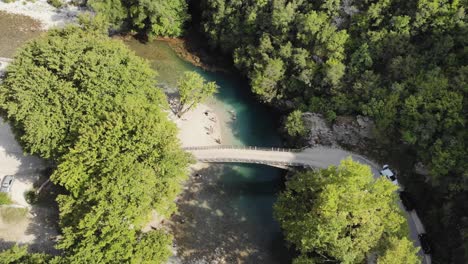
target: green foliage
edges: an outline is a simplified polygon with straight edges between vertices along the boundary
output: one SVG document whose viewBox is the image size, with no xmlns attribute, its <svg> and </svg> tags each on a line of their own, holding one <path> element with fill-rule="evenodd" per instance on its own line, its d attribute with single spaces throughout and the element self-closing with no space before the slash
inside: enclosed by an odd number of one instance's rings
<svg viewBox="0 0 468 264">
<path fill-rule="evenodd" d="M 63 3 L 61 0 L 47 0 L 47 4 L 48 3 L 54 7 L 56 8 L 60 8 L 63 7 L 64 4 Z"/>
<path fill-rule="evenodd" d="M 375 180 L 369 167 L 348 159 L 341 162 L 338 167 L 332 166 L 327 169 L 297 173 L 294 177 L 287 182 L 285 191 L 280 194 L 275 206 L 275 215 L 285 233 L 286 240 L 293 244 L 304 255 L 319 262 L 331 258 L 343 263 L 359 263 L 363 261 L 367 253 L 375 249 L 384 238 L 390 235 L 400 235 L 404 233 L 406 221 L 401 214 L 397 205 L 396 187 L 386 180 L 382 178 Z M 297 263 L 309 263 L 302 260 Z"/>
<path fill-rule="evenodd" d="M 108 33 L 109 23 L 108 19 L 104 16 L 100 14 L 94 15 L 88 12 L 84 13 L 82 13 L 78 15 L 78 23 L 80 24 L 84 31 L 87 31 L 98 32 L 102 34 L 106 34 Z"/>
<path fill-rule="evenodd" d="M 38 199 L 38 195 L 37 195 L 35 190 L 31 190 L 27 191 L 24 195 L 25 195 L 25 199 L 29 204 L 33 204 L 37 203 Z"/>
<path fill-rule="evenodd" d="M 43 254 L 34 253 L 32 254 L 27 252 L 27 246 L 22 246 L 14 245 L 13 247 L 4 251 L 0 252 L 0 264 L 46 264 L 50 258 L 50 256 Z"/>
<path fill-rule="evenodd" d="M 275 89 L 277 84 L 279 80 L 283 78 L 284 72 L 284 62 L 280 59 L 268 59 L 264 67 L 253 72 L 252 81 L 252 90 L 261 97 L 262 100 L 269 102 L 278 95 L 276 94 L 277 90 Z"/>
<path fill-rule="evenodd" d="M 383 255 L 379 256 L 377 260 L 377 264 L 391 264 L 395 263 L 416 264 L 420 264 L 421 260 L 418 255 L 419 248 L 414 247 L 413 242 L 404 237 L 400 239 L 393 236 L 388 239 L 387 243 L 387 248 L 383 254 Z"/>
<path fill-rule="evenodd" d="M 185 113 L 191 109 L 195 107 L 200 103 L 211 97 L 216 93 L 218 88 L 215 82 L 206 82 L 201 75 L 195 72 L 186 72 L 180 78 L 177 85 L 180 98 L 179 106 L 176 114 L 180 117 Z"/>
<path fill-rule="evenodd" d="M 130 24 L 131 29 L 137 30 L 146 34 L 150 37 L 160 36 L 171 37 L 181 36 L 183 32 L 184 24 L 190 17 L 187 12 L 188 7 L 186 0 L 174 0 L 170 1 L 162 0 L 91 0 L 87 3 L 94 11 L 103 16 L 114 25 L 120 26 L 127 22 Z"/>
<path fill-rule="evenodd" d="M 140 231 L 154 209 L 164 216 L 168 216 L 175 211 L 174 201 L 180 190 L 180 183 L 186 176 L 190 157 L 180 149 L 176 125 L 169 121 L 165 111 L 168 107 L 164 93 L 155 86 L 155 73 L 147 62 L 131 53 L 126 46 L 103 35 L 102 21 L 93 21 L 88 17 L 82 17 L 82 28 L 74 26 L 49 31 L 46 35 L 27 44 L 19 53 L 8 69 L 4 81 L 0 87 L 0 105 L 17 131 L 25 151 L 53 160 L 58 164 L 50 179 L 55 183 L 65 187 L 70 192 L 57 198 L 60 209 L 60 225 L 63 236 L 57 247 L 64 252 L 62 257 L 53 260 L 58 263 L 128 263 L 138 258 L 138 263 L 164 263 L 170 254 L 169 247 L 172 238 L 160 231 L 153 231 L 144 234 Z"/>
<path fill-rule="evenodd" d="M 290 136 L 303 136 L 307 133 L 307 129 L 305 127 L 304 122 L 302 118 L 302 112 L 298 110 L 295 110 L 288 115 L 285 126 L 286 130 Z"/>
<path fill-rule="evenodd" d="M 294 102 L 298 110 L 320 112 L 332 121 L 338 115 L 365 114 L 374 119 L 379 137 L 393 146 L 402 143 L 413 153 L 417 153 L 416 160 L 425 164 L 430 170 L 429 183 L 432 187 L 430 193 L 437 193 L 437 202 L 427 212 L 431 215 L 438 210 L 448 219 L 458 219 L 456 224 L 443 227 L 432 221 L 435 229 L 451 228 L 458 238 L 454 239 L 444 232 L 447 241 L 465 241 L 454 226 L 461 226 L 468 231 L 466 206 L 450 192 L 449 186 L 455 186 L 466 196 L 468 192 L 468 180 L 466 182 L 468 138 L 466 131 L 468 79 L 466 47 L 468 43 L 466 1 L 426 0 L 411 1 L 393 0 L 355 1 L 351 4 L 343 1 L 328 0 L 312 1 L 291 0 L 251 1 L 203 0 L 199 6 L 202 29 L 212 48 L 232 56 L 236 66 L 250 81 L 253 91 L 263 101 L 276 105 L 286 102 Z M 440 263 L 451 263 L 455 255 L 468 257 L 468 246 L 460 250 L 446 250 L 447 254 L 438 250 L 433 254 Z M 441 209 L 446 202 L 457 208 L 450 211 L 457 216 L 448 215 L 449 211 Z M 445 247 L 439 239 L 440 248 Z"/>
<path fill-rule="evenodd" d="M 189 18 L 187 11 L 187 4 L 186 0 L 173 0 L 169 1 L 163 0 L 129 0 L 126 4 L 128 7 L 129 19 L 134 27 L 139 30 L 145 31 L 150 37 L 157 36 L 173 37 L 182 35 L 183 31 L 183 25 Z"/>
<path fill-rule="evenodd" d="M 161 231 L 155 231 L 148 233 L 144 234 L 139 242 L 136 246 L 134 250 L 134 254 L 132 259 L 132 263 L 150 264 L 155 263 L 154 260 L 159 260 L 163 261 L 167 259 L 172 253 L 170 249 L 167 245 L 172 243 L 172 237 L 168 235 Z"/>
<path fill-rule="evenodd" d="M 7 193 L 2 193 L 4 192 L 0 193 L 0 205 L 7 205 L 12 203 L 11 199 L 10 198 Z"/>
</svg>

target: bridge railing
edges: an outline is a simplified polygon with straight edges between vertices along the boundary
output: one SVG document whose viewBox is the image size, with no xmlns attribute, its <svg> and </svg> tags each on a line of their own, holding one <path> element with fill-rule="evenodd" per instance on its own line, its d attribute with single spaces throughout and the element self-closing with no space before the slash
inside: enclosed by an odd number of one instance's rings
<svg viewBox="0 0 468 264">
<path fill-rule="evenodd" d="M 266 147 L 248 146 L 244 146 L 224 145 L 219 145 L 215 146 L 203 146 L 185 147 L 182 149 L 187 150 L 204 150 L 219 149 L 223 149 L 244 150 L 254 150 L 265 151 L 286 152 L 300 152 L 304 150 L 306 148 L 296 149 L 288 148 L 270 147 Z"/>
<path fill-rule="evenodd" d="M 222 158 L 204 158 L 198 160 L 202 162 L 224 163 L 243 163 L 258 164 L 271 165 L 284 166 L 305 167 L 311 167 L 310 165 L 298 162 L 291 162 L 273 161 L 269 160 L 253 159 L 242 159 Z"/>
</svg>

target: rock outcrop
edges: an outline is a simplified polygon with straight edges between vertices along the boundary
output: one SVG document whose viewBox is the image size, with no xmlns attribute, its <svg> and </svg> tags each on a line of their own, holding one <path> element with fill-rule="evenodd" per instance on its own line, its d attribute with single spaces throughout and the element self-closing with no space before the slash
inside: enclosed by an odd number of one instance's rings
<svg viewBox="0 0 468 264">
<path fill-rule="evenodd" d="M 375 126 L 373 120 L 368 117 L 363 116 L 359 116 L 354 117 L 350 116 L 339 116 L 332 125 L 320 114 L 307 112 L 302 115 L 306 126 L 310 130 L 307 139 L 308 145 L 313 146 L 329 146 L 333 147 L 342 146 L 355 150 L 365 150 L 370 148 L 375 144 L 376 138 L 374 134 Z"/>
</svg>

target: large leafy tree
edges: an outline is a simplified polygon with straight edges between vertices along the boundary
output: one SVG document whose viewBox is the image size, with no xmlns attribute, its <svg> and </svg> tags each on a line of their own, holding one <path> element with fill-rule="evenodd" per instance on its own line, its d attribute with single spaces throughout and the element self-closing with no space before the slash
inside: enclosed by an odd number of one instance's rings
<svg viewBox="0 0 468 264">
<path fill-rule="evenodd" d="M 87 20 L 83 27 L 71 26 L 50 31 L 46 35 L 27 44 L 18 54 L 8 69 L 4 81 L 0 87 L 0 106 L 12 123 L 25 150 L 54 161 L 57 166 L 51 177 L 52 181 L 65 187 L 69 193 L 58 197 L 60 209 L 60 224 L 63 236 L 57 247 L 63 250 L 63 255 L 52 260 L 58 263 L 130 263 L 136 260 L 140 263 L 164 263 L 170 254 L 171 236 L 160 230 L 144 233 L 140 231 L 154 208 L 163 216 L 169 216 L 175 209 L 174 199 L 180 190 L 180 182 L 185 178 L 189 157 L 180 149 L 176 126 L 169 121 L 165 111 L 168 107 L 164 93 L 155 86 L 155 73 L 144 60 L 134 55 L 125 45 L 102 34 L 101 27 Z"/>
<path fill-rule="evenodd" d="M 287 182 L 286 190 L 280 194 L 275 206 L 275 215 L 284 231 L 286 240 L 291 243 L 301 252 L 302 256 L 298 261 L 309 259 L 318 261 L 335 260 L 344 263 L 359 263 L 363 261 L 367 253 L 376 249 L 385 237 L 392 235 L 404 236 L 406 222 L 397 205 L 396 187 L 389 182 L 382 178 L 374 180 L 369 167 L 348 159 L 341 162 L 340 166 L 332 166 L 326 169 L 298 173 Z"/>
<path fill-rule="evenodd" d="M 180 99 L 179 105 L 177 111 L 177 115 L 180 117 L 185 113 L 195 107 L 200 103 L 213 96 L 217 91 L 217 86 L 215 82 L 206 82 L 203 77 L 199 74 L 195 72 L 186 72 L 179 78 L 177 85 Z"/>
<path fill-rule="evenodd" d="M 173 0 L 169 1 L 165 0 L 91 0 L 87 2 L 90 7 L 105 17 L 114 25 L 120 26 L 128 23 L 131 29 L 144 33 L 151 37 L 159 36 L 174 37 L 182 35 L 185 23 L 190 17 L 187 10 L 188 8 L 186 0 Z"/>
</svg>

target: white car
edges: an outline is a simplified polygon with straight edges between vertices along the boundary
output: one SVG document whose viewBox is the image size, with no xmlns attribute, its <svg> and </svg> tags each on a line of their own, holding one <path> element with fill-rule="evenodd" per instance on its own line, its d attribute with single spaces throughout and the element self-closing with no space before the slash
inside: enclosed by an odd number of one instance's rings
<svg viewBox="0 0 468 264">
<path fill-rule="evenodd" d="M 9 192 L 14 181 L 14 177 L 10 175 L 8 175 L 4 177 L 1 183 L 0 190 L 0 192 Z"/>
<path fill-rule="evenodd" d="M 388 179 L 395 185 L 398 187 L 400 187 L 397 179 L 395 174 L 391 171 L 388 165 L 384 165 L 381 171 L 380 170 L 380 175 L 383 176 L 384 176 Z"/>
</svg>

